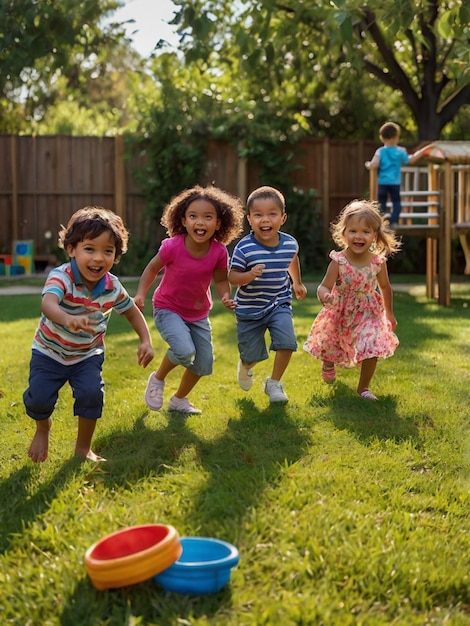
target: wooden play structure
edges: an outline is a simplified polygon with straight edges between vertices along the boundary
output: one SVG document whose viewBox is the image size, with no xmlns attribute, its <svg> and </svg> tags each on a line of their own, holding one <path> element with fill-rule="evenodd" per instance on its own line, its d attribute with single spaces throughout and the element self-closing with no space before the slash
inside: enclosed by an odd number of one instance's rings
<svg viewBox="0 0 470 626">
<path fill-rule="evenodd" d="M 470 142 L 458 141 L 437 141 L 432 143 L 423 163 L 428 163 L 423 167 L 402 167 L 402 181 L 401 188 L 402 210 L 396 232 L 400 235 L 421 237 L 426 239 L 426 293 L 429 298 L 437 298 L 440 305 L 450 306 L 451 264 L 452 239 L 459 238 L 465 257 L 466 264 L 464 273 L 470 276 Z M 377 170 L 370 170 L 370 199 L 377 200 Z"/>
</svg>

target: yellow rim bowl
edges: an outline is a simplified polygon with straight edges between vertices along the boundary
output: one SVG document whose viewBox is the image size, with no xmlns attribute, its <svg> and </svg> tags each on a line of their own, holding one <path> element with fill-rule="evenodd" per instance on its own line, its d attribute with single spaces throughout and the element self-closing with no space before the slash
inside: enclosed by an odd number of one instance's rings
<svg viewBox="0 0 470 626">
<path fill-rule="evenodd" d="M 111 589 L 130 585 L 145 581 L 166 569 L 176 561 L 183 554 L 179 534 L 173 526 L 156 524 L 143 525 L 128 527 L 117 531 L 103 538 L 94 544 L 86 551 L 84 559 L 88 574 L 94 587 L 99 590 Z"/>
</svg>

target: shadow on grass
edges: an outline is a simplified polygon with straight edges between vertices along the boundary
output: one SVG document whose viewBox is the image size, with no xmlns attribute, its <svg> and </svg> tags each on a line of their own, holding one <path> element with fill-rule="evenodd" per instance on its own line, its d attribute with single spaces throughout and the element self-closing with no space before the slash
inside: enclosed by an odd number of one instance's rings
<svg viewBox="0 0 470 626">
<path fill-rule="evenodd" d="M 0 553 L 4 553 L 14 542 L 16 536 L 21 535 L 25 528 L 39 516 L 50 508 L 51 503 L 63 489 L 85 462 L 77 456 L 65 461 L 49 482 L 43 484 L 39 478 L 41 470 L 40 465 L 33 465 L 30 461 L 16 472 L 0 483 L 0 521 L 2 529 L 0 543 Z M 36 488 L 39 482 L 41 487 Z"/>
<path fill-rule="evenodd" d="M 194 619 L 208 619 L 220 611 L 222 606 L 226 609 L 230 608 L 233 599 L 229 585 L 216 594 L 196 596 L 165 592 L 151 579 L 142 583 L 119 589 L 99 591 L 94 589 L 87 580 L 79 580 L 60 617 L 60 626 L 76 626 L 80 624 L 118 626 L 134 623 L 149 624 L 161 626 L 173 626 L 177 624 L 192 624 Z M 139 615 L 139 622 L 134 621 L 134 615 Z"/>
<path fill-rule="evenodd" d="M 237 545 L 245 516 L 250 515 L 259 503 L 266 489 L 276 484 L 286 463 L 293 463 L 303 455 L 309 438 L 309 432 L 303 433 L 289 413 L 297 409 L 283 405 L 271 405 L 264 410 L 258 409 L 250 399 L 238 400 L 239 418 L 229 420 L 226 430 L 213 440 L 202 440 L 189 428 L 185 417 L 171 412 L 156 415 L 145 411 L 137 418 L 129 431 L 114 432 L 100 440 L 100 451 L 109 459 L 105 473 L 100 475 L 108 489 L 138 481 L 141 476 L 147 480 L 166 472 L 175 476 L 174 491 L 181 490 L 182 480 L 187 491 L 198 488 L 184 512 L 185 528 L 179 530 L 180 534 L 193 534 L 218 537 Z M 218 593 L 204 596 L 193 596 L 167 593 L 151 580 L 139 585 L 105 592 L 94 590 L 89 580 L 82 580 L 68 599 L 61 618 L 61 624 L 92 623 L 127 624 L 131 615 L 139 614 L 145 623 L 174 624 L 179 620 L 208 616 L 231 607 L 230 585 Z M 184 469 L 188 451 L 193 455 L 189 460 L 202 468 L 203 485 L 195 487 L 187 479 Z M 120 454 L 113 458 L 113 449 L 119 449 Z"/>
<path fill-rule="evenodd" d="M 355 436 L 358 441 L 366 445 L 373 441 L 380 440 L 393 440 L 397 442 L 408 440 L 420 440 L 419 431 L 415 419 L 411 418 L 404 419 L 397 413 L 396 399 L 392 396 L 381 396 L 378 401 L 369 401 L 361 398 L 345 384 L 337 381 L 331 388 L 331 407 L 324 415 L 325 419 L 329 419 L 338 430 L 347 430 Z"/>
</svg>

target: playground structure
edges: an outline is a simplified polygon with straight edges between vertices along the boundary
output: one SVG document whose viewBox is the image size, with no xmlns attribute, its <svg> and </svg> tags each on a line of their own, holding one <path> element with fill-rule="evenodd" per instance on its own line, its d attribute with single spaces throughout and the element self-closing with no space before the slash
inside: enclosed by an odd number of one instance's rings
<svg viewBox="0 0 470 626">
<path fill-rule="evenodd" d="M 431 144 L 425 158 L 427 167 L 403 167 L 401 188 L 402 210 L 396 231 L 400 235 L 426 238 L 426 294 L 428 298 L 437 298 L 439 305 L 449 306 L 451 295 L 451 260 L 452 240 L 458 237 L 463 250 L 466 262 L 464 273 L 470 276 L 470 142 L 458 141 L 436 141 Z M 377 170 L 370 170 L 370 200 L 377 200 Z"/>
</svg>

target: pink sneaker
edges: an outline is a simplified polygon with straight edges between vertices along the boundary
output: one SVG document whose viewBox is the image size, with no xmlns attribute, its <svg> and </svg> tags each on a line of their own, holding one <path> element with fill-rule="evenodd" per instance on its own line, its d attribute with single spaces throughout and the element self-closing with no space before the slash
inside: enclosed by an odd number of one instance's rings
<svg viewBox="0 0 470 626">
<path fill-rule="evenodd" d="M 170 411 L 174 411 L 189 415 L 190 414 L 200 414 L 201 410 L 196 408 L 186 397 L 181 399 L 172 396 L 169 401 L 168 408 Z"/>
<path fill-rule="evenodd" d="M 156 411 L 160 410 L 163 404 L 163 396 L 165 381 L 160 380 L 156 378 L 155 373 L 156 372 L 152 372 L 148 379 L 147 387 L 145 393 L 145 401 L 148 407 L 152 410 Z"/>
</svg>

